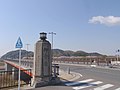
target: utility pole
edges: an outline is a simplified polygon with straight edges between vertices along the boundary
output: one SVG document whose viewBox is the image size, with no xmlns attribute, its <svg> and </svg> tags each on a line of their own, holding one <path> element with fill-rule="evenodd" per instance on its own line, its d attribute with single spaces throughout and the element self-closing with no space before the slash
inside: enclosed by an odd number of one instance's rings
<svg viewBox="0 0 120 90">
<path fill-rule="evenodd" d="M 27 48 L 27 60 L 28 58 L 28 49 L 30 48 L 28 48 L 30 44 L 26 44 Z"/>
<path fill-rule="evenodd" d="M 55 35 L 57 34 L 53 32 L 49 32 L 50 35 L 51 33 L 52 39 L 52 44 L 51 42 L 52 46 L 51 44 L 52 48 L 51 46 L 52 52 L 52 61 L 53 59 L 53 35 Z"/>
</svg>

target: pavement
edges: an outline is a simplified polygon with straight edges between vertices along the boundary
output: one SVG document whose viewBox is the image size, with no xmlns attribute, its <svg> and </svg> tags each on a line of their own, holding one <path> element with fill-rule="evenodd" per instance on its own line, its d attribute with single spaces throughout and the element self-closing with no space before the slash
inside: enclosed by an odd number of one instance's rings
<svg viewBox="0 0 120 90">
<path fill-rule="evenodd" d="M 82 77 L 83 76 L 79 73 L 72 72 L 68 70 L 67 71 L 61 70 L 59 72 L 59 76 L 62 82 L 63 80 L 63 82 L 70 81 L 74 81 Z M 120 67 L 119 66 L 115 66 L 111 68 L 112 67 L 106 66 L 99 66 L 95 65 L 97 66 L 93 65 L 87 65 L 73 64 L 66 64 L 68 65 L 81 66 L 89 67 L 90 69 L 93 68 L 102 68 L 100 71 L 101 74 L 101 70 L 107 69 L 120 70 Z M 24 86 L 20 88 L 22 89 L 20 90 L 48 90 L 48 89 L 49 88 L 49 89 L 52 90 L 54 89 L 52 89 L 50 89 L 49 87 L 45 87 L 42 88 L 44 89 L 41 88 L 36 89 L 32 87 L 28 86 Z M 11 90 L 19 90 L 16 88 L 12 89 L 8 89 Z M 108 78 L 106 78 L 107 81 L 109 77 L 110 77 L 112 76 L 107 75 Z M 65 64 L 63 63 L 63 65 L 67 65 Z M 119 83 L 119 79 L 118 77 L 118 81 Z M 103 80 L 101 81 L 104 81 L 104 77 Z M 59 89 L 55 89 L 54 90 L 57 90 Z M 111 79 L 110 82 L 111 84 Z M 93 75 L 92 73 L 91 75 Z M 112 81 L 114 81 L 113 79 Z M 58 86 L 57 88 L 59 88 Z M 5 88 L 4 90 L 6 90 Z M 67 90 L 69 90 L 68 88 Z M 46 88 L 47 88 L 47 89 L 45 89 Z"/>
<path fill-rule="evenodd" d="M 58 76 L 62 82 L 69 81 L 74 81 L 80 78 L 81 77 L 83 76 L 79 73 L 73 72 L 66 70 L 68 71 L 60 70 L 59 71 L 59 76 Z M 120 68 L 116 67 L 118 68 L 114 67 L 116 68 L 111 68 L 107 66 L 103 67 L 104 66 L 96 66 L 92 65 L 94 66 L 89 65 L 85 65 L 75 64 L 66 64 L 68 65 L 81 66 L 91 67 L 98 68 L 109 69 L 120 70 Z M 34 90 L 34 88 L 28 85 L 24 85 L 26 86 L 21 87 L 21 90 L 27 90 L 31 89 Z M 10 89 L 6 89 L 7 90 L 19 90 L 16 88 L 12 89 L 14 88 Z M 58 63 L 61 64 L 65 65 L 65 63 Z M 5 89 L 4 89 L 4 90 L 5 90 Z"/>
<path fill-rule="evenodd" d="M 59 70 L 59 76 L 58 76 L 62 82 L 69 81 L 74 81 L 80 78 L 81 76 L 82 78 L 82 75 L 78 73 L 74 72 L 70 72 L 62 70 Z M 32 90 L 30 89 L 34 90 L 34 88 L 29 85 L 25 85 L 21 87 L 21 90 L 30 90 L 28 89 Z M 18 88 L 12 88 L 10 89 L 3 89 L 6 90 L 18 90 Z"/>
</svg>

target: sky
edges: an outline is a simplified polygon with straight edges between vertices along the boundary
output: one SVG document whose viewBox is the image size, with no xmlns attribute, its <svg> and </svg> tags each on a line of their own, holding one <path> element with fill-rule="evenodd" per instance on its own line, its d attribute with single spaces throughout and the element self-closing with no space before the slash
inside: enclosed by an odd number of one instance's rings
<svg viewBox="0 0 120 90">
<path fill-rule="evenodd" d="M 23 43 L 23 49 L 27 49 L 27 45 L 25 44 L 30 44 L 28 47 L 29 52 L 30 51 L 34 51 L 34 46 L 37 41 L 38 41 L 40 36 L 39 33 L 44 32 L 48 33 L 53 32 L 57 34 L 53 36 L 54 43 L 53 48 L 58 49 L 69 50 L 78 51 L 76 50 L 81 50 L 89 53 L 92 52 L 96 52 L 107 55 L 115 55 L 117 50 L 120 49 L 120 4 L 120 0 L 0 0 L 0 56 L 1 56 L 6 53 L 13 50 L 17 50 L 15 47 L 18 37 L 21 37 L 21 39 Z M 47 41 L 48 39 L 51 43 L 51 34 L 47 34 Z"/>
</svg>

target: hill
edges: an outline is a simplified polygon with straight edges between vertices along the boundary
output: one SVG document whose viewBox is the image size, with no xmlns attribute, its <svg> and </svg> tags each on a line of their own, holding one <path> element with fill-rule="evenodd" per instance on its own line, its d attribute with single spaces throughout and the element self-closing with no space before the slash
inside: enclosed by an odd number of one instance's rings
<svg viewBox="0 0 120 90">
<path fill-rule="evenodd" d="M 19 57 L 19 50 L 15 50 L 17 51 L 11 51 L 2 56 L 1 59 L 18 59 Z M 33 57 L 33 52 L 31 51 L 21 50 L 21 58 L 29 56 L 27 57 Z"/>
<path fill-rule="evenodd" d="M 103 55 L 96 52 L 94 53 L 89 53 L 82 51 L 76 51 L 76 52 L 68 50 L 64 51 L 60 49 L 53 49 L 53 55 L 54 57 L 65 56 L 103 56 Z"/>
<path fill-rule="evenodd" d="M 96 53 L 89 53 L 82 51 L 76 51 L 76 52 L 68 50 L 65 51 L 60 49 L 53 49 L 53 55 L 54 57 L 67 56 L 102 56 L 102 54 Z M 17 51 L 11 51 L 2 56 L 1 59 L 9 59 L 7 58 L 12 59 L 18 59 L 19 57 L 19 50 L 15 50 Z M 26 56 L 30 57 L 33 57 L 34 55 L 35 54 L 31 51 L 21 50 L 21 57 L 23 58 L 24 57 L 28 57 Z"/>
</svg>

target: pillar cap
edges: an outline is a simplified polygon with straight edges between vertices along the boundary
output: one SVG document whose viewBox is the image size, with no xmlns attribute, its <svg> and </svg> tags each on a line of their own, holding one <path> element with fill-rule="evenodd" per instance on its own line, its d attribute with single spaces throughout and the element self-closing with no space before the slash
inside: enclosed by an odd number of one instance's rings
<svg viewBox="0 0 120 90">
<path fill-rule="evenodd" d="M 47 36 L 46 38 L 47 33 L 43 32 L 41 32 L 40 35 L 40 39 L 42 40 L 46 40 Z"/>
</svg>

